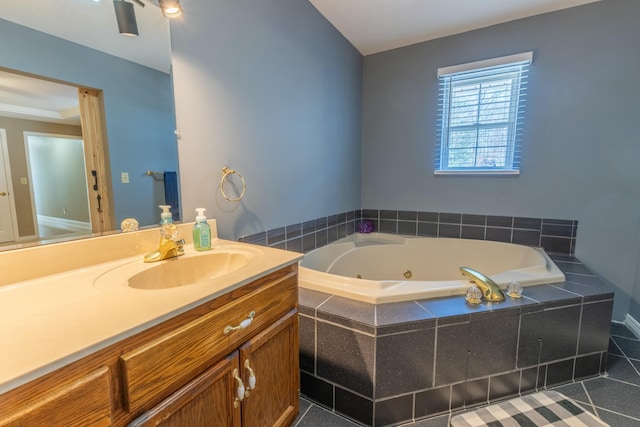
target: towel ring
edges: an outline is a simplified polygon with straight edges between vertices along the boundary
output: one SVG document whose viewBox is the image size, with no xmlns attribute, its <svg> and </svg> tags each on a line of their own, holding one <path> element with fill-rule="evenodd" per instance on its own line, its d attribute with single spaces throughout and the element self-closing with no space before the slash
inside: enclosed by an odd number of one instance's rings
<svg viewBox="0 0 640 427">
<path fill-rule="evenodd" d="M 221 192 L 224 198 L 229 201 L 234 202 L 240 201 L 244 197 L 246 190 L 246 184 L 243 176 L 234 170 L 229 168 L 226 166 L 222 168 L 223 175 L 220 182 L 220 186 Z M 239 197 L 233 198 L 228 197 L 224 190 L 223 186 L 229 175 L 234 175 L 232 174 L 237 174 L 241 180 L 242 184 L 242 191 Z"/>
</svg>

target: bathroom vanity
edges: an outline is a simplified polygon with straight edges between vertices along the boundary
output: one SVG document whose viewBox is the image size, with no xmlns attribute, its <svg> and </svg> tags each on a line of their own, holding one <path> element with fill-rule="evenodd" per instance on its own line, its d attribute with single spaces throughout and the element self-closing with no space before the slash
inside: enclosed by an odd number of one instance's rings
<svg viewBox="0 0 640 427">
<path fill-rule="evenodd" d="M 27 295 L 22 286 L 38 289 L 30 303 L 42 306 L 22 309 L 23 327 L 11 323 L 12 313 L 1 313 L 3 324 L 15 327 L 15 332 L 1 331 L 0 338 L 4 353 L 0 376 L 0 426 L 27 425 L 68 426 L 197 426 L 288 426 L 298 414 L 298 345 L 297 264 L 300 254 L 219 241 L 211 254 L 236 251 L 253 254 L 247 263 L 205 283 L 158 289 L 135 289 L 118 282 L 118 276 L 129 276 L 138 257 L 110 262 L 0 287 L 4 305 L 13 295 L 17 304 Z M 63 303 L 59 308 L 66 311 L 57 320 L 46 287 L 51 287 Z M 171 266 L 181 266 L 182 259 L 162 261 Z M 70 304 L 77 307 L 76 315 L 69 315 Z M 40 320 L 30 321 L 29 316 L 41 313 Z M 54 344 L 66 336 L 68 343 Z M 146 271 L 156 266 L 139 266 Z"/>
</svg>

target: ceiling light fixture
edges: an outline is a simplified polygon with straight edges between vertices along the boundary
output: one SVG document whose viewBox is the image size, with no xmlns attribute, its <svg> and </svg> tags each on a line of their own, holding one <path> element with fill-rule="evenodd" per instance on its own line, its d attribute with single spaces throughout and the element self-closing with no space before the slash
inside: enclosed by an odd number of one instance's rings
<svg viewBox="0 0 640 427">
<path fill-rule="evenodd" d="M 139 35 L 135 13 L 134 9 L 134 5 L 123 0 L 115 0 L 113 1 L 119 32 L 121 34 L 131 36 L 135 36 Z"/>
<path fill-rule="evenodd" d="M 176 18 L 182 15 L 182 9 L 179 0 L 158 0 L 158 3 L 161 9 L 164 16 L 170 19 Z"/>
</svg>

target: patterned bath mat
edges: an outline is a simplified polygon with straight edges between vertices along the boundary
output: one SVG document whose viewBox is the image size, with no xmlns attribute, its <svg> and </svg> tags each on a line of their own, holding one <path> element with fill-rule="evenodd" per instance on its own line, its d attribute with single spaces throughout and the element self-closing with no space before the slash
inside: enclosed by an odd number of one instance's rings
<svg viewBox="0 0 640 427">
<path fill-rule="evenodd" d="M 581 407 L 577 403 L 558 392 L 552 391 L 544 391 L 524 396 L 478 409 L 474 411 L 454 416 L 451 420 L 451 427 L 478 427 L 483 426 L 498 427 L 608 427 L 608 425 Z"/>
</svg>

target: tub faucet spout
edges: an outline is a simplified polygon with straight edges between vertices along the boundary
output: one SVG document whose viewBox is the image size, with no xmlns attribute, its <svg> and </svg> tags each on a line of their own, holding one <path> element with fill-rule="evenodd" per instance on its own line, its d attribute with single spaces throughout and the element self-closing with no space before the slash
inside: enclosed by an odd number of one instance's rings
<svg viewBox="0 0 640 427">
<path fill-rule="evenodd" d="M 506 299 L 505 295 L 501 288 L 489 277 L 469 267 L 460 267 L 461 273 L 466 276 L 479 287 L 483 295 L 486 300 L 495 302 L 502 301 Z"/>
</svg>

